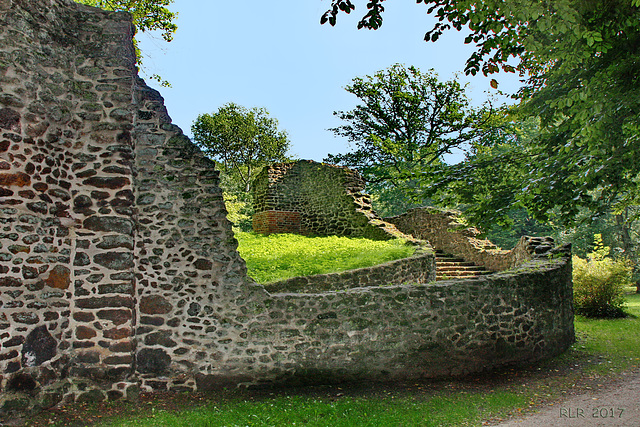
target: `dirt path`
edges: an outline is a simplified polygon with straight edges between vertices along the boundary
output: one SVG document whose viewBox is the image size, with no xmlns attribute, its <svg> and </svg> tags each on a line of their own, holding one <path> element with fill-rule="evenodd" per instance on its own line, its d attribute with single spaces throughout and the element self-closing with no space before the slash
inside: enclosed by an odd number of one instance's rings
<svg viewBox="0 0 640 427">
<path fill-rule="evenodd" d="M 493 426 L 496 427 L 558 427 L 573 426 L 640 427 L 640 372 L 629 372 L 621 378 L 604 389 L 573 396 L 566 400 L 549 404 L 535 414 L 516 418 Z"/>
</svg>

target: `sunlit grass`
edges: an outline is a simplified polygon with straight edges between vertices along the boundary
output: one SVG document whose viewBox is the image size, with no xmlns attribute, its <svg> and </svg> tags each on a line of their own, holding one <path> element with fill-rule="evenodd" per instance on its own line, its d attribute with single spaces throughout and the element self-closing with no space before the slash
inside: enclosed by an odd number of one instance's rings
<svg viewBox="0 0 640 427">
<path fill-rule="evenodd" d="M 485 420 L 528 411 L 546 399 L 558 398 L 563 390 L 570 388 L 579 376 L 608 375 L 640 364 L 640 294 L 629 295 L 625 310 L 632 315 L 624 319 L 598 320 L 577 317 L 575 324 L 579 339 L 572 349 L 558 358 L 546 361 L 537 368 L 552 372 L 564 366 L 566 372 L 550 381 L 550 378 L 524 380 L 521 385 L 511 382 L 482 390 L 442 391 L 430 394 L 390 393 L 386 396 L 323 398 L 294 395 L 220 402 L 196 409 L 175 413 L 156 411 L 141 417 L 112 421 L 109 426 L 342 426 L 479 426 Z M 572 368 L 583 363 L 583 374 Z"/>
<path fill-rule="evenodd" d="M 479 393 L 469 394 L 458 391 L 426 399 L 408 397 L 370 398 L 358 398 L 346 397 L 334 400 L 310 397 L 288 396 L 255 401 L 244 400 L 231 403 L 217 404 L 178 414 L 162 412 L 143 419 L 117 421 L 106 425 L 113 426 L 165 426 L 169 427 L 240 426 L 372 426 L 470 426 L 477 425 L 484 419 L 498 413 L 503 407 L 524 406 L 529 402 L 524 395 L 502 392 Z"/>
<path fill-rule="evenodd" d="M 577 315 L 575 323 L 578 340 L 576 347 L 589 353 L 600 357 L 604 360 L 594 368 L 596 372 L 601 373 L 624 370 L 631 366 L 640 364 L 640 294 L 626 294 L 627 301 L 623 309 L 630 315 L 621 319 L 588 319 Z"/>
<path fill-rule="evenodd" d="M 249 276 L 259 283 L 267 283 L 292 277 L 329 273 L 377 265 L 385 262 L 410 256 L 414 253 L 416 247 L 408 245 L 402 240 L 377 241 L 361 238 L 353 238 L 333 236 L 325 237 L 308 237 L 291 234 L 273 234 L 266 236 L 253 233 L 236 233 L 240 254 L 247 264 Z"/>
</svg>

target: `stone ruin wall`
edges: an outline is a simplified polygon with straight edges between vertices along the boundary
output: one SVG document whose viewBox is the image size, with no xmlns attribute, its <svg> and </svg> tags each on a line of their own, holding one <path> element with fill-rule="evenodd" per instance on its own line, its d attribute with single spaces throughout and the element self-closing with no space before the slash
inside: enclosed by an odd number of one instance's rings
<svg viewBox="0 0 640 427">
<path fill-rule="evenodd" d="M 254 205 L 253 230 L 259 233 L 291 233 L 322 236 L 333 235 L 368 238 L 386 240 L 403 235 L 392 225 L 385 222 L 372 211 L 370 196 L 363 193 L 365 182 L 357 172 L 343 167 L 306 160 L 301 160 L 296 162 L 280 163 L 264 168 L 254 181 Z"/>
<path fill-rule="evenodd" d="M 66 0 L 0 0 L 0 415 L 75 400 L 134 398 L 140 390 L 203 390 L 232 385 L 291 379 L 327 382 L 349 379 L 409 379 L 461 374 L 553 356 L 567 348 L 573 340 L 570 257 L 541 259 L 518 270 L 471 281 L 365 287 L 341 291 L 298 294 L 270 293 L 247 278 L 245 264 L 238 254 L 213 165 L 171 122 L 159 94 L 137 77 L 131 40 L 133 31 L 128 14 L 105 12 Z"/>
<path fill-rule="evenodd" d="M 132 49 L 124 41 L 132 36 L 133 29 L 126 15 L 101 13 L 69 6 L 68 2 L 6 1 L 0 2 L 0 136 L 1 229 L 0 238 L 0 336 L 2 343 L 0 354 L 0 385 L 3 390 L 26 389 L 58 380 L 64 375 L 103 375 L 123 380 L 121 395 L 129 385 L 124 381 L 131 369 L 133 356 L 135 265 L 133 250 L 135 244 L 134 173 L 132 134 L 131 88 L 134 83 Z M 95 366 L 101 366 L 101 374 L 94 371 Z"/>
<path fill-rule="evenodd" d="M 247 279 L 244 263 L 239 257 L 218 184 L 218 171 L 170 121 L 161 97 L 137 77 L 132 42 L 133 28 L 128 14 L 106 12 L 64 0 L 7 0 L 0 2 L 0 193 L 0 389 L 23 391 L 52 384 L 60 385 L 48 392 L 51 400 L 95 394 L 96 386 L 113 398 L 137 392 L 140 386 L 153 387 L 156 376 L 171 364 L 178 370 L 191 368 L 188 361 L 201 357 L 199 336 L 211 333 L 213 320 L 202 321 L 203 312 L 210 316 L 221 309 L 220 299 L 233 300 Z M 85 379 L 92 386 L 68 382 L 66 378 Z"/>
<path fill-rule="evenodd" d="M 429 244 L 417 247 L 414 254 L 406 258 L 390 261 L 374 266 L 339 272 L 291 278 L 264 284 L 266 290 L 271 293 L 313 293 L 342 290 L 365 287 L 383 286 L 403 284 L 421 284 L 436 281 L 436 273 L 435 256 Z"/>
<path fill-rule="evenodd" d="M 453 210 L 443 210 L 431 207 L 413 208 L 405 213 L 394 217 L 384 218 L 388 222 L 393 224 L 402 232 L 427 241 L 431 243 L 433 247 L 446 253 L 457 256 L 494 272 L 509 270 L 527 262 L 537 255 L 546 253 L 554 247 L 554 240 L 550 237 L 537 237 L 523 236 L 515 247 L 510 250 L 504 250 L 495 246 L 492 242 L 481 237 L 480 231 L 475 228 L 466 226 L 460 219 L 460 212 Z"/>
</svg>

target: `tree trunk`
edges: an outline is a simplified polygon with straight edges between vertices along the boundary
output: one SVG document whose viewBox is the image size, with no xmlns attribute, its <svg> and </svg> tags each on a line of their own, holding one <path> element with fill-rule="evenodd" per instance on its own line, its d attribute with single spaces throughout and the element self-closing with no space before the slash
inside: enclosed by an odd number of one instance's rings
<svg viewBox="0 0 640 427">
<path fill-rule="evenodd" d="M 635 249 L 632 241 L 629 220 L 628 206 L 623 213 L 615 215 L 616 224 L 618 225 L 623 250 L 626 257 L 633 262 L 633 272 L 637 274 L 639 267 L 635 255 Z M 636 287 L 636 293 L 640 294 L 640 280 L 635 283 Z"/>
<path fill-rule="evenodd" d="M 628 213 L 625 209 L 625 214 L 616 214 L 615 216 L 616 222 L 619 228 L 619 233 L 620 235 L 625 256 L 631 259 L 633 255 L 633 243 L 631 237 L 628 221 Z"/>
</svg>

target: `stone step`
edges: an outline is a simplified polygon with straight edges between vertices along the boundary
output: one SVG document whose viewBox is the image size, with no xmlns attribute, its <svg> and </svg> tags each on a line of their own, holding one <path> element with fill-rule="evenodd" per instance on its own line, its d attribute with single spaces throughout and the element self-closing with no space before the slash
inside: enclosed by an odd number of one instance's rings
<svg viewBox="0 0 640 427">
<path fill-rule="evenodd" d="M 437 265 L 442 267 L 455 266 L 469 267 L 478 266 L 472 262 L 460 261 L 462 262 L 448 261 L 440 261 L 436 260 Z"/>
<path fill-rule="evenodd" d="M 436 273 L 436 277 L 441 276 L 481 276 L 491 274 L 491 272 L 489 271 L 482 271 L 474 270 L 464 271 L 458 270 L 454 270 L 452 271 L 437 271 Z"/>
<path fill-rule="evenodd" d="M 450 272 L 454 271 L 465 272 L 483 272 L 487 270 L 482 267 L 476 266 L 437 266 L 436 269 L 437 272 Z"/>
<path fill-rule="evenodd" d="M 458 257 L 447 254 L 441 251 L 436 251 L 436 281 L 457 278 L 477 278 L 483 275 L 490 274 L 491 272 L 482 267 Z"/>
</svg>

